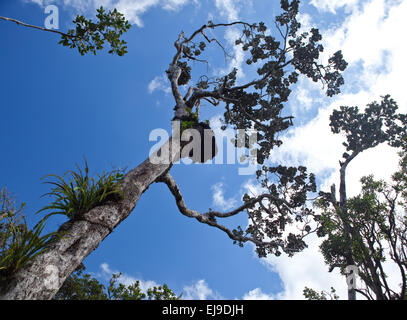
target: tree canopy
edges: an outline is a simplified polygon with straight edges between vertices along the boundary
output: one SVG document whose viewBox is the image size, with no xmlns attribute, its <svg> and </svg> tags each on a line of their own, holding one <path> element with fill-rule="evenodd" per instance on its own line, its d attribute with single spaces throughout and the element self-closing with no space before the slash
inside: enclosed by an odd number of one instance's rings
<svg viewBox="0 0 407 320">
<path fill-rule="evenodd" d="M 406 230 L 405 200 L 407 115 L 396 112 L 398 107 L 395 101 L 386 95 L 379 104 L 375 101 L 367 105 L 364 111 L 360 112 L 358 107 L 341 106 L 339 110 L 334 110 L 330 118 L 332 132 L 337 134 L 342 133 L 346 140 L 343 144 L 347 149 L 340 164 L 340 198 L 337 202 L 335 184 L 331 188 L 331 193 L 320 192 L 321 198 L 315 203 L 322 211 L 318 235 L 325 238 L 320 247 L 326 263 L 331 271 L 335 268 L 339 268 L 342 274 L 346 274 L 346 266 L 357 266 L 364 288 L 351 288 L 349 298 L 355 300 L 355 291 L 370 299 L 404 299 L 406 286 L 406 245 L 405 238 Z M 349 163 L 363 151 L 376 147 L 383 142 L 393 147 L 400 148 L 400 168 L 391 178 L 391 182 L 376 180 L 372 175 L 361 178 L 362 188 L 360 194 L 351 198 L 347 198 L 346 187 L 346 170 Z M 387 277 L 384 266 L 386 260 L 396 265 L 400 272 L 400 290 L 398 291 L 388 285 Z"/>
<path fill-rule="evenodd" d="M 102 175 L 99 183 L 93 184 L 87 173 L 72 173 L 74 182 L 57 176 L 51 195 L 56 199 L 47 209 L 58 210 L 73 209 L 81 212 L 64 212 L 69 219 L 58 231 L 64 235 L 49 245 L 45 254 L 37 255 L 29 265 L 18 270 L 7 285 L 4 298 L 48 298 L 53 296 L 64 281 L 78 266 L 133 210 L 140 197 L 153 182 L 165 183 L 175 199 L 180 212 L 184 215 L 222 231 L 238 245 L 250 242 L 254 244 L 260 258 L 270 254 L 279 255 L 284 252 L 291 256 L 307 247 L 303 238 L 312 231 L 308 219 L 316 214 L 307 206 L 308 194 L 316 192 L 315 176 L 303 166 L 291 167 L 280 164 L 272 167 L 267 160 L 272 149 L 281 145 L 278 134 L 293 125 L 293 116 L 283 116 L 283 109 L 298 78 L 304 76 L 322 84 L 328 97 L 339 93 L 344 81 L 341 73 L 347 66 L 340 50 L 336 52 L 324 64 L 320 60 L 320 55 L 324 50 L 321 35 L 316 27 L 307 32 L 302 31 L 298 19 L 299 0 L 281 0 L 281 14 L 275 17 L 274 27 L 269 29 L 263 22 L 253 23 L 238 21 L 227 23 L 215 23 L 211 20 L 188 36 L 182 31 L 174 43 L 175 52 L 167 71 L 175 104 L 173 122 L 178 123 L 183 131 L 194 128 L 208 129 L 208 122 L 200 118 L 201 101 L 208 101 L 211 106 L 223 106 L 223 129 L 229 128 L 246 130 L 243 146 L 250 150 L 260 168 L 257 172 L 257 178 L 265 193 L 255 197 L 247 194 L 243 198 L 243 204 L 228 212 L 209 211 L 203 214 L 187 207 L 176 181 L 169 173 L 172 165 L 183 155 L 177 137 L 171 137 L 155 154 L 168 154 L 170 161 L 166 163 L 155 163 L 149 158 L 123 176 Z M 75 21 L 76 29 L 62 35 L 61 45 L 77 48 L 82 55 L 102 49 L 105 40 L 111 45 L 110 53 L 122 55 L 126 52 L 126 45 L 119 37 L 130 27 L 124 17 L 115 10 L 107 13 L 101 8 L 98 13 L 99 22 L 95 23 L 79 15 Z M 224 75 L 212 78 L 205 75 L 194 78 L 191 62 L 205 62 L 205 50 L 208 45 L 215 45 L 228 54 L 219 40 L 208 36 L 208 31 L 238 27 L 240 34 L 234 45 L 248 53 L 245 67 L 254 69 L 257 78 L 243 84 L 237 76 L 238 72 L 236 68 Z M 246 211 L 249 224 L 245 231 L 241 226 L 231 229 L 219 221 L 238 215 Z M 50 289 L 42 279 L 45 272 L 44 265 L 54 265 L 59 271 L 54 288 Z M 248 135 L 249 128 L 255 130 L 257 141 L 253 146 Z M 303 226 L 296 233 L 286 230 L 294 222 Z M 106 192 L 116 192 L 120 197 L 106 198 Z M 181 94 L 183 85 L 187 88 L 185 96 Z"/>
<path fill-rule="evenodd" d="M 135 283 L 127 285 L 120 282 L 121 273 L 117 273 L 113 274 L 109 282 L 109 286 L 107 287 L 98 280 L 87 273 L 84 273 L 85 267 L 82 263 L 66 280 L 53 299 L 56 300 L 142 300 L 146 299 L 151 300 L 176 300 L 181 298 L 181 296 L 177 297 L 173 291 L 165 284 L 161 286 L 155 286 L 144 291 L 140 288 L 140 281 L 137 280 Z"/>
</svg>

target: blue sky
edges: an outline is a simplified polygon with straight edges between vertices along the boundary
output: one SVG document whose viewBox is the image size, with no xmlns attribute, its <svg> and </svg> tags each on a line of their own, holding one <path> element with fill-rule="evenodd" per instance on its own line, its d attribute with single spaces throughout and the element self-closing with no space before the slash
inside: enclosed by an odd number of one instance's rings
<svg viewBox="0 0 407 320">
<path fill-rule="evenodd" d="M 44 6 L 55 3 L 59 9 L 59 26 L 61 31 L 67 30 L 77 12 L 91 17 L 98 6 L 116 7 L 128 17 L 134 27 L 123 37 L 128 43 L 128 53 L 123 57 L 111 56 L 104 51 L 94 55 L 81 56 L 73 50 L 58 45 L 59 37 L 55 34 L 25 28 L 9 22 L 0 21 L 0 37 L 2 41 L 0 91 L 0 137 L 1 141 L 0 184 L 27 203 L 26 213 L 31 223 L 36 221 L 35 212 L 48 203 L 48 198 L 39 198 L 50 189 L 39 180 L 46 174 L 62 174 L 87 158 L 91 171 L 95 173 L 115 167 L 134 167 L 145 159 L 154 143 L 149 141 L 149 133 L 156 128 L 170 129 L 174 103 L 163 75 L 174 53 L 173 43 L 181 29 L 188 34 L 211 19 L 217 22 L 244 20 L 251 22 L 265 21 L 270 27 L 279 11 L 278 1 L 256 0 L 164 0 L 95 0 L 91 1 L 73 0 L 0 0 L 0 15 L 43 27 L 46 16 Z M 347 282 L 336 274 L 328 274 L 318 251 L 318 239 L 311 239 L 309 249 L 293 258 L 286 257 L 257 259 L 251 244 L 242 249 L 232 243 L 225 234 L 181 215 L 165 185 L 153 184 L 142 197 L 134 211 L 84 262 L 88 270 L 104 281 L 112 272 L 121 271 L 125 282 L 141 279 L 144 286 L 167 283 L 169 287 L 189 298 L 233 299 L 250 298 L 301 298 L 304 285 L 322 290 L 334 285 L 343 295 Z M 389 92 L 399 102 L 400 110 L 406 112 L 407 104 L 401 77 L 406 70 L 405 56 L 407 48 L 397 37 L 396 29 L 406 30 L 407 2 L 378 0 L 303 0 L 300 19 L 304 28 L 319 27 L 324 37 L 323 42 L 328 54 L 341 49 L 350 66 L 344 75 L 346 83 L 342 94 L 332 99 L 325 98 L 320 87 L 307 80 L 300 81 L 286 107 L 286 112 L 295 115 L 295 126 L 286 133 L 283 146 L 274 152 L 270 160 L 295 165 L 304 164 L 317 174 L 319 187 L 326 188 L 337 179 L 337 162 L 342 152 L 340 138 L 329 133 L 328 118 L 332 109 L 342 105 L 364 105 Z M 205 212 L 209 207 L 222 210 L 240 202 L 241 195 L 248 190 L 255 193 L 258 188 L 253 176 L 238 176 L 238 165 L 181 165 L 173 166 L 172 171 L 190 208 Z M 387 178 L 398 162 L 394 151 L 379 147 L 356 161 L 349 170 L 349 179 L 352 183 L 351 193 L 357 192 L 360 175 L 371 173 Z M 226 62 L 220 51 L 213 54 L 209 72 L 213 76 L 242 63 L 244 53 L 229 47 L 233 34 L 219 35 L 234 57 Z M 222 110 L 207 110 L 204 115 L 213 121 Z M 49 232 L 65 220 L 61 217 L 52 219 Z M 240 80 L 251 79 L 252 71 L 243 69 Z M 248 223 L 243 217 L 232 221 L 244 226 Z M 202 66 L 196 65 L 196 70 L 206 70 Z"/>
</svg>

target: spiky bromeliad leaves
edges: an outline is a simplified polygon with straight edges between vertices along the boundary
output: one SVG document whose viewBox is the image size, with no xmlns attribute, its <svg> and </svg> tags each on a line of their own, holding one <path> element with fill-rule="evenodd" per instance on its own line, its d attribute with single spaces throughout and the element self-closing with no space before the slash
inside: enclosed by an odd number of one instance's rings
<svg viewBox="0 0 407 320">
<path fill-rule="evenodd" d="M 48 234 L 42 234 L 45 226 L 45 221 L 40 222 L 30 229 L 22 212 L 25 205 L 24 203 L 17 207 L 14 200 L 9 194 L 5 188 L 0 190 L 0 293 L 7 285 L 8 281 L 13 274 L 22 268 L 36 257 L 46 251 L 49 246 L 57 239 L 57 233 L 53 232 Z"/>
<path fill-rule="evenodd" d="M 38 213 L 45 211 L 51 211 L 41 220 L 46 220 L 51 216 L 57 214 L 61 214 L 66 216 L 70 219 L 79 219 L 83 213 L 87 212 L 93 208 L 104 204 L 108 202 L 118 202 L 123 196 L 120 187 L 120 182 L 123 177 L 123 170 L 113 170 L 109 172 L 102 172 L 102 174 L 98 174 L 96 178 L 90 176 L 88 164 L 85 158 L 85 166 L 83 171 L 77 164 L 77 171 L 71 170 L 67 171 L 62 177 L 57 175 L 48 175 L 43 178 L 54 178 L 44 182 L 53 186 L 52 191 L 43 195 L 54 198 L 53 202 L 41 209 Z"/>
</svg>

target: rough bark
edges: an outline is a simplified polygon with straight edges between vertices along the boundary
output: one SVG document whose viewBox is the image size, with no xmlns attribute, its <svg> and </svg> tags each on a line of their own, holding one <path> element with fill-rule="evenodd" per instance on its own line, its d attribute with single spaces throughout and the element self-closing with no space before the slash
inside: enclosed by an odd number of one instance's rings
<svg viewBox="0 0 407 320">
<path fill-rule="evenodd" d="M 121 184 L 124 195 L 123 200 L 94 208 L 78 219 L 71 220 L 62 225 L 60 230 L 64 232 L 64 236 L 56 241 L 45 253 L 38 256 L 16 273 L 0 296 L 1 300 L 30 299 L 51 299 L 62 285 L 65 280 L 90 253 L 94 251 L 107 236 L 124 220 L 128 217 L 135 207 L 140 197 L 157 178 L 167 172 L 171 167 L 172 163 L 179 159 L 179 140 L 174 137 L 168 140 L 159 151 L 155 153 L 125 176 Z M 168 160 L 160 163 L 152 160 L 157 155 Z M 171 152 L 173 147 L 176 152 Z"/>
</svg>

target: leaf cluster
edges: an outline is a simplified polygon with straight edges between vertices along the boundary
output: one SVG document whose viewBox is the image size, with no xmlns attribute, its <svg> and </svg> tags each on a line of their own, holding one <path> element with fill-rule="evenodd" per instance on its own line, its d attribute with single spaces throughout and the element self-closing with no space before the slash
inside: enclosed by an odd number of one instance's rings
<svg viewBox="0 0 407 320">
<path fill-rule="evenodd" d="M 312 230 L 309 224 L 309 218 L 314 215 L 313 211 L 307 208 L 307 194 L 316 191 L 315 175 L 306 172 L 306 167 L 288 167 L 284 166 L 268 167 L 265 166 L 257 172 L 257 177 L 262 188 L 266 190 L 267 194 L 266 201 L 259 202 L 259 206 L 254 206 L 248 209 L 249 218 L 251 223 L 246 230 L 246 234 L 250 234 L 254 239 L 263 240 L 269 239 L 274 241 L 267 243 L 266 241 L 256 246 L 256 251 L 259 257 L 265 257 L 269 254 L 273 254 L 277 256 L 281 254 L 281 249 L 290 256 L 297 252 L 301 251 L 307 246 L 302 238 Z M 286 227 L 295 223 L 302 226 L 297 233 L 293 232 L 287 232 Z M 249 202 L 256 197 L 245 194 L 243 198 L 244 202 Z M 234 232 L 244 232 L 241 229 Z"/>
<path fill-rule="evenodd" d="M 345 134 L 346 140 L 343 144 L 348 152 L 358 153 L 362 151 L 376 146 L 385 142 L 394 147 L 399 147 L 403 145 L 403 140 L 407 135 L 407 114 L 397 113 L 398 107 L 397 103 L 388 95 L 384 95 L 380 103 L 375 101 L 371 103 L 361 112 L 358 107 L 341 106 L 339 110 L 334 110 L 330 118 L 330 124 L 332 132 L 336 134 L 341 133 Z M 350 156 L 347 152 L 342 156 L 346 159 Z"/>
<path fill-rule="evenodd" d="M 94 278 L 89 274 L 83 273 L 85 268 L 82 263 L 65 281 L 64 283 L 53 299 L 56 300 L 146 300 L 177 300 L 181 297 L 177 297 L 173 291 L 165 284 L 164 285 L 147 289 L 147 291 L 143 291 L 140 286 L 140 280 L 128 285 L 126 285 L 120 282 L 121 273 L 113 274 L 109 282 L 109 286 L 107 288 L 95 278 Z"/>
<path fill-rule="evenodd" d="M 332 287 L 330 288 L 330 292 L 321 291 L 320 293 L 315 290 L 311 288 L 305 287 L 303 291 L 303 293 L 304 297 L 308 300 L 328 300 L 328 296 L 330 300 L 338 300 L 339 298 L 340 297 L 336 294 L 336 290 Z"/>
<path fill-rule="evenodd" d="M 269 29 L 263 22 L 250 24 L 236 21 L 235 26 L 241 26 L 241 35 L 234 44 L 245 52 L 247 65 L 252 65 L 257 71 L 257 79 L 241 85 L 237 85 L 237 69 L 235 68 L 225 75 L 212 80 L 202 75 L 196 85 L 198 89 L 185 104 L 191 109 L 198 103 L 200 99 L 209 97 L 215 100 L 212 104 L 216 105 L 220 102 L 225 102 L 225 109 L 222 128 L 226 129 L 228 125 L 235 129 L 244 129 L 253 127 L 258 133 L 258 163 L 262 164 L 269 155 L 272 148 L 281 145 L 282 141 L 278 138 L 277 134 L 292 125 L 292 117 L 286 117 L 282 116 L 283 104 L 287 102 L 292 90 L 292 86 L 297 82 L 299 75 L 304 75 L 312 80 L 321 82 L 327 87 L 326 94 L 332 96 L 339 93 L 344 81 L 341 73 L 348 66 L 340 51 L 335 52 L 324 65 L 320 61 L 320 55 L 324 49 L 321 43 L 322 37 L 317 29 L 313 28 L 308 32 L 298 33 L 301 26 L 297 19 L 299 1 L 295 0 L 291 1 L 281 0 L 282 13 L 275 18 L 275 28 Z M 184 72 L 186 69 L 184 64 L 191 61 L 207 62 L 201 58 L 203 52 L 206 46 L 202 44 L 217 43 L 228 57 L 226 50 L 216 38 L 210 38 L 203 32 L 204 28 L 213 29 L 223 26 L 230 26 L 234 24 L 215 24 L 211 21 L 200 29 L 205 41 L 198 43 L 184 40 L 181 58 Z M 187 77 L 183 76 L 183 81 L 190 78 L 190 70 L 186 70 Z M 193 53 L 197 52 L 199 58 Z"/>
<path fill-rule="evenodd" d="M 78 15 L 73 22 L 76 26 L 75 29 L 68 30 L 67 34 L 62 35 L 61 41 L 58 43 L 71 48 L 77 48 L 80 54 L 84 55 L 89 52 L 96 54 L 98 50 L 102 50 L 106 41 L 110 46 L 109 53 L 123 56 L 127 51 L 127 46 L 125 41 L 120 39 L 121 35 L 130 29 L 131 25 L 125 18 L 124 15 L 116 10 L 106 12 L 102 6 L 97 11 L 97 16 L 98 21 L 94 23 L 91 19 L 87 19 L 82 15 Z"/>
<path fill-rule="evenodd" d="M 345 273 L 345 269 L 348 264 L 346 254 L 350 249 L 353 259 L 359 270 L 359 275 L 366 287 L 358 291 L 370 299 L 394 299 L 404 299 L 407 282 L 405 275 L 407 271 L 405 260 L 407 256 L 407 219 L 406 212 L 407 204 L 406 189 L 407 173 L 405 165 L 406 157 L 406 152 L 401 152 L 400 168 L 392 177 L 391 183 L 375 179 L 372 175 L 366 176 L 361 179 L 362 188 L 360 194 L 346 200 L 346 216 L 343 215 L 341 209 L 325 203 L 321 217 L 321 229 L 318 235 L 326 238 L 322 243 L 320 248 L 325 260 L 331 270 L 338 267 L 343 275 Z M 392 263 L 401 271 L 401 290 L 399 294 L 390 288 L 387 283 L 387 276 L 383 268 L 383 263 Z M 349 232 L 344 229 L 344 220 L 349 226 Z"/>
</svg>

